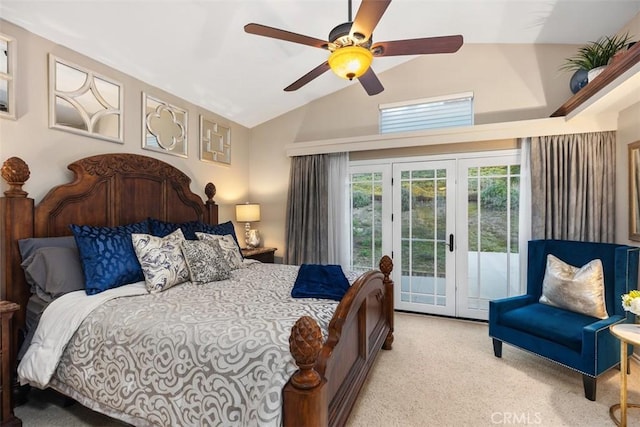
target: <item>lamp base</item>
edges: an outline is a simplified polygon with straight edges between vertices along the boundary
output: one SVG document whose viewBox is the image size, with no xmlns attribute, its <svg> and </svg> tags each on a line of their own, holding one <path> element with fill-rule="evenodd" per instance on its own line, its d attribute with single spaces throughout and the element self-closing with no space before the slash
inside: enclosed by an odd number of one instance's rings
<svg viewBox="0 0 640 427">
<path fill-rule="evenodd" d="M 260 237 L 259 233 L 257 229 L 250 229 L 247 233 L 245 237 L 245 241 L 246 245 L 247 248 L 252 249 L 260 246 Z"/>
</svg>

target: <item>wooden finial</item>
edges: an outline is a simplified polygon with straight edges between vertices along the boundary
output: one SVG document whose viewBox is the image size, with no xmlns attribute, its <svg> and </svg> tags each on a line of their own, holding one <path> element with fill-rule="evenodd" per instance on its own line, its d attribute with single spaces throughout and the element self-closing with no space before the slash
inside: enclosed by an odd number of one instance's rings
<svg viewBox="0 0 640 427">
<path fill-rule="evenodd" d="M 385 275 L 385 279 L 388 279 L 393 268 L 393 263 L 390 257 L 386 255 L 381 258 L 381 259 L 379 263 L 379 267 L 381 272 Z"/>
<path fill-rule="evenodd" d="M 209 203 L 215 204 L 215 202 L 213 199 L 216 193 L 216 188 L 214 184 L 210 182 L 206 184 L 205 189 L 205 193 L 208 199 L 207 198 L 206 204 L 211 204 Z"/>
<path fill-rule="evenodd" d="M 389 331 L 382 348 L 386 350 L 391 350 L 394 339 L 394 291 L 393 289 L 394 285 L 390 275 L 393 268 L 393 260 L 388 256 L 384 254 L 379 263 L 379 267 L 384 276 L 383 281 L 385 288 L 385 303 L 386 313 L 385 315 L 389 324 Z"/>
<path fill-rule="evenodd" d="M 321 376 L 314 368 L 318 356 L 322 347 L 322 333 L 320 328 L 315 320 L 308 316 L 304 316 L 297 320 L 292 329 L 289 341 L 290 347 L 290 351 L 294 358 L 299 369 L 291 378 L 292 384 L 298 388 L 303 389 L 309 389 L 318 386 L 321 381 Z"/>
<path fill-rule="evenodd" d="M 4 193 L 7 197 L 20 198 L 26 197 L 28 193 L 21 189 L 30 176 L 30 172 L 27 164 L 19 157 L 11 157 L 5 161 L 0 171 L 2 177 L 10 186 L 9 190 L 5 191 Z"/>
</svg>

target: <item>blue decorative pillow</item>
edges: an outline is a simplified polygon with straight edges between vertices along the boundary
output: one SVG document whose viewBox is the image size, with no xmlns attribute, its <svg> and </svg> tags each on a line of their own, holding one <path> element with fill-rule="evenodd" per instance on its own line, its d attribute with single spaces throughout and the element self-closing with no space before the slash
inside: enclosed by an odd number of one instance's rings
<svg viewBox="0 0 640 427">
<path fill-rule="evenodd" d="M 148 218 L 150 230 L 150 234 L 159 237 L 164 237 L 178 229 L 181 229 L 186 240 L 198 240 L 195 232 L 202 232 L 215 235 L 231 235 L 238 246 L 238 249 L 241 249 L 236 236 L 235 229 L 232 222 L 228 221 L 222 224 L 212 225 L 199 221 L 193 221 L 178 223 L 167 222 L 153 218 Z"/>
<path fill-rule="evenodd" d="M 70 225 L 78 247 L 85 277 L 85 292 L 90 295 L 99 293 L 109 289 L 144 280 L 143 272 L 134 250 L 131 233 L 140 233 L 149 234 L 149 228 L 147 221 L 115 227 L 99 227 L 83 225 Z"/>
<path fill-rule="evenodd" d="M 350 287 L 349 283 L 340 265 L 330 265 L 305 264 L 301 265 L 290 296 L 297 298 L 315 298 L 330 299 L 340 301 Z"/>
<path fill-rule="evenodd" d="M 190 240 L 197 240 L 195 233 L 202 231 L 203 222 L 199 221 L 191 221 L 179 223 L 166 222 L 155 218 L 149 218 L 150 235 L 151 234 L 157 237 L 165 237 L 178 229 L 182 230 L 185 239 Z"/>
</svg>

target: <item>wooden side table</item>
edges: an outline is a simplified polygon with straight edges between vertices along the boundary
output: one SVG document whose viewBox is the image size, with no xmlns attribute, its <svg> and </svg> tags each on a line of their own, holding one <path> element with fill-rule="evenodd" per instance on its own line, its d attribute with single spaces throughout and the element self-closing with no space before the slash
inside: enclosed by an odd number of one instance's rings
<svg viewBox="0 0 640 427">
<path fill-rule="evenodd" d="M 627 427 L 627 408 L 640 408 L 640 404 L 627 403 L 627 383 L 628 361 L 628 345 L 640 346 L 640 325 L 624 323 L 610 326 L 611 333 L 620 340 L 621 344 L 620 377 L 620 403 L 612 405 L 609 410 L 610 416 L 617 426 Z M 615 415 L 615 411 L 620 407 L 620 419 L 618 420 Z"/>
<path fill-rule="evenodd" d="M 252 248 L 254 249 L 243 248 L 242 251 L 244 258 L 257 260 L 264 263 L 274 263 L 274 254 L 277 248 L 262 247 L 260 248 Z"/>
<path fill-rule="evenodd" d="M 12 391 L 11 387 L 12 383 L 12 371 L 13 373 L 11 343 L 12 339 L 11 326 L 11 319 L 15 312 L 19 310 L 19 305 L 8 301 L 0 301 L 0 319 L 1 323 L 0 336 L 0 400 L 1 404 L 0 411 L 0 421 L 2 426 L 22 426 L 21 420 L 15 416 L 13 412 Z"/>
</svg>

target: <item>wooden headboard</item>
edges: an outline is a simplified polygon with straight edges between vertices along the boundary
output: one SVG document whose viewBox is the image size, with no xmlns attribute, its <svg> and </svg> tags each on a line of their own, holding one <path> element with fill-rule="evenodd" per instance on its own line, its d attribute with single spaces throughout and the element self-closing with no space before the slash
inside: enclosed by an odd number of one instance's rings
<svg viewBox="0 0 640 427">
<path fill-rule="evenodd" d="M 18 303 L 20 307 L 13 320 L 14 332 L 24 327 L 26 306 L 30 293 L 21 265 L 18 240 L 31 237 L 50 237 L 70 235 L 69 223 L 98 226 L 116 226 L 140 221 L 150 217 L 172 222 L 180 222 L 198 220 L 211 224 L 218 224 L 218 207 L 213 200 L 216 190 L 212 183 L 207 184 L 205 191 L 208 199 L 204 203 L 201 197 L 189 190 L 191 179 L 178 169 L 157 159 L 136 154 L 121 153 L 91 156 L 72 163 L 67 167 L 74 173 L 74 181 L 53 187 L 36 207 L 22 187 L 31 174 L 27 165 L 21 158 L 13 157 L 5 161 L 0 172 L 10 187 L 0 199 L 0 246 L 1 256 L 0 299 Z M 14 333 L 14 344 L 17 344 L 18 333 Z"/>
</svg>

